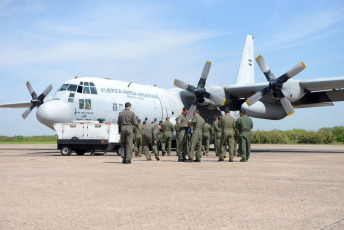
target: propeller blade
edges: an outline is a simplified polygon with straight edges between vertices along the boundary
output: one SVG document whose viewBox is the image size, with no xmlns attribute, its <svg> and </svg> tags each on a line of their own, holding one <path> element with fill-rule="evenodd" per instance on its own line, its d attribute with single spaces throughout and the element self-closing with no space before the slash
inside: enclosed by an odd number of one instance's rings
<svg viewBox="0 0 344 230">
<path fill-rule="evenodd" d="M 256 93 L 250 97 L 246 100 L 246 104 L 249 106 L 253 105 L 253 104 L 262 98 L 262 92 L 260 91 Z"/>
<path fill-rule="evenodd" d="M 52 89 L 53 88 L 51 84 L 43 91 L 43 92 L 38 98 L 38 99 L 41 105 L 42 103 L 43 105 L 43 101 L 45 97 L 49 94 Z"/>
<path fill-rule="evenodd" d="M 211 62 L 210 61 L 206 61 L 206 62 L 203 69 L 200 79 L 197 86 L 203 88 L 204 88 L 206 81 L 207 78 L 210 70 L 211 64 Z"/>
<path fill-rule="evenodd" d="M 259 100 L 270 91 L 269 85 L 268 87 L 264 88 L 263 90 L 256 93 L 250 97 L 246 100 L 247 105 L 250 106 L 252 105 Z"/>
<path fill-rule="evenodd" d="M 302 62 L 300 63 L 299 63 L 292 68 L 286 72 L 286 75 L 290 78 L 294 77 L 296 75 L 306 68 L 305 64 Z"/>
<path fill-rule="evenodd" d="M 36 105 L 31 105 L 22 115 L 23 119 L 27 119 L 26 118 L 30 113 L 35 106 Z"/>
<path fill-rule="evenodd" d="M 267 80 L 270 81 L 275 78 L 274 77 L 274 76 L 269 67 L 265 61 L 265 59 L 261 56 L 263 55 L 259 55 L 256 59 L 256 61 L 259 67 L 264 74 Z"/>
<path fill-rule="evenodd" d="M 277 94 L 280 99 L 280 103 L 281 101 L 282 106 L 287 114 L 288 114 L 288 116 L 292 115 L 295 111 L 294 111 L 293 107 L 290 102 L 285 96 L 281 90 L 279 90 L 278 89 Z"/>
<path fill-rule="evenodd" d="M 189 84 L 177 79 L 175 79 L 174 84 L 177 87 L 188 91 L 192 93 L 193 93 L 196 87 L 195 87 L 191 85 L 189 85 Z"/>
<path fill-rule="evenodd" d="M 44 95 L 44 97 L 48 95 L 52 89 L 53 88 L 51 84 L 43 91 L 42 95 Z"/>
<path fill-rule="evenodd" d="M 29 81 L 27 81 L 26 85 L 28 89 L 28 90 L 30 93 L 31 95 L 34 91 Z"/>
<path fill-rule="evenodd" d="M 295 111 L 294 111 L 293 107 L 290 102 L 286 97 L 282 97 L 284 98 L 280 98 L 280 103 L 281 101 L 282 106 L 288 115 L 288 116 L 292 115 Z"/>
<path fill-rule="evenodd" d="M 32 99 L 36 99 L 37 97 L 37 95 L 33 89 L 33 88 L 30 83 L 31 82 L 27 81 L 26 85 L 28 89 L 28 90 L 30 93 L 32 97 Z"/>
<path fill-rule="evenodd" d="M 189 110 L 188 115 L 187 113 L 187 118 L 188 120 L 192 119 L 194 111 L 196 110 L 197 104 L 197 98 L 195 98 L 195 99 Z"/>
<path fill-rule="evenodd" d="M 212 94 L 210 94 L 209 97 L 205 97 L 216 103 L 217 104 L 218 104 L 223 106 L 225 104 L 226 100 L 227 99 L 223 97 L 218 95 Z"/>
</svg>

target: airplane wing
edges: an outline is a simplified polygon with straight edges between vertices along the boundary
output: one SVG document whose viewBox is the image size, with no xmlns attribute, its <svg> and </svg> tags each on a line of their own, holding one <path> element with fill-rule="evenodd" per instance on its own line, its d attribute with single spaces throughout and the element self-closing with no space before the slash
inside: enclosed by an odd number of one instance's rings
<svg viewBox="0 0 344 230">
<path fill-rule="evenodd" d="M 344 77 L 336 77 L 334 78 L 324 78 L 305 80 L 300 80 L 299 83 L 301 87 L 303 87 L 306 92 L 305 96 L 296 101 L 291 104 L 297 108 L 313 107 L 322 106 L 329 106 L 334 104 L 332 102 L 340 101 L 344 101 Z M 239 98 L 247 98 L 251 96 L 257 92 L 262 90 L 269 85 L 267 81 L 262 83 L 239 84 L 224 86 L 224 91 L 232 97 Z"/>
<path fill-rule="evenodd" d="M 260 91 L 267 87 L 269 83 L 267 82 L 263 82 L 261 83 L 255 83 L 243 84 L 239 84 L 224 86 L 224 91 L 232 97 L 241 98 L 247 98 L 249 97 L 258 91 Z"/>
<path fill-rule="evenodd" d="M 300 80 L 300 85 L 304 88 L 310 91 L 314 91 L 327 90 L 337 89 L 344 88 L 344 77 L 338 77 L 334 78 L 323 78 L 307 80 Z"/>
<path fill-rule="evenodd" d="M 8 104 L 4 104 L 0 105 L 0 108 L 27 108 L 31 106 L 33 104 L 30 102 L 24 102 L 20 103 L 16 103 Z"/>
<path fill-rule="evenodd" d="M 295 108 L 317 107 L 320 106 L 332 106 L 333 102 L 344 101 L 344 77 L 338 77 L 334 78 L 326 78 L 306 80 L 301 80 L 299 85 L 309 92 L 305 96 L 296 101 L 292 103 Z"/>
</svg>

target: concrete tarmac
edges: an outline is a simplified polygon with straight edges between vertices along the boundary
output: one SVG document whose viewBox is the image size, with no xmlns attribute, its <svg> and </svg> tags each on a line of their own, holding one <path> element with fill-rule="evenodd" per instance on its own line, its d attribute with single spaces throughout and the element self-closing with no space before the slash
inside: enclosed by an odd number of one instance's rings
<svg viewBox="0 0 344 230">
<path fill-rule="evenodd" d="M 74 153 L 70 156 L 61 156 L 55 145 L 0 145 L 0 229 L 344 229 L 344 146 L 320 145 L 253 145 L 250 160 L 245 163 L 239 162 L 240 158 L 236 157 L 234 162 L 218 162 L 213 151 L 209 156 L 202 157 L 202 163 L 189 163 L 177 162 L 177 156 L 161 157 L 161 161 L 147 161 L 143 158 L 134 158 L 131 165 L 121 164 L 121 158 L 113 153 L 103 156 L 78 156 Z"/>
</svg>

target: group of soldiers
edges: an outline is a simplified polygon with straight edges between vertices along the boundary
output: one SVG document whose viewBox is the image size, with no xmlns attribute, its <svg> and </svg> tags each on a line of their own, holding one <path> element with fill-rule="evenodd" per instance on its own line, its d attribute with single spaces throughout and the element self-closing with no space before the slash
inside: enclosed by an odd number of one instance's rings
<svg viewBox="0 0 344 230">
<path fill-rule="evenodd" d="M 172 138 L 172 132 L 176 131 L 176 150 L 179 162 L 201 162 L 202 153 L 208 156 L 209 150 L 210 139 L 214 140 L 215 151 L 219 161 L 225 161 L 227 148 L 229 153 L 229 162 L 233 162 L 234 156 L 236 155 L 241 157 L 241 162 L 248 161 L 250 154 L 250 131 L 253 127 L 252 120 L 246 115 L 244 111 L 240 111 L 240 117 L 237 121 L 229 115 L 230 111 L 226 108 L 224 117 L 218 116 L 212 126 L 200 116 L 199 111 L 196 109 L 193 114 L 193 119 L 187 119 L 189 109 L 184 107 L 181 114 L 176 119 L 176 125 L 171 124 L 169 116 L 165 122 L 161 121 L 157 124 L 154 122 L 148 125 L 144 121 L 143 123 L 136 117 L 134 112 L 130 111 L 131 105 L 128 101 L 125 105 L 125 110 L 120 113 L 118 119 L 118 124 L 121 130 L 122 163 L 127 164 L 131 164 L 133 148 L 133 142 L 135 143 L 134 147 L 135 157 L 142 157 L 142 152 L 148 161 L 152 160 L 149 149 L 150 145 L 156 160 L 160 160 L 158 149 L 158 143 L 160 143 L 162 151 L 162 155 L 171 155 Z M 135 133 L 135 141 L 133 140 Z M 237 151 L 237 144 L 239 147 Z"/>
</svg>

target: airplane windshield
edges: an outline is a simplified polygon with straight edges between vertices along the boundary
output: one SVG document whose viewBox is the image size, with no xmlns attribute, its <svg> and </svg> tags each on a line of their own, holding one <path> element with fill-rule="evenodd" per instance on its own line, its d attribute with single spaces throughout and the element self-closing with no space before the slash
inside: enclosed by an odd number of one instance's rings
<svg viewBox="0 0 344 230">
<path fill-rule="evenodd" d="M 59 91 L 65 91 L 67 89 L 69 84 L 63 84 Z"/>
<path fill-rule="evenodd" d="M 70 91 L 76 91 L 77 89 L 77 85 L 70 84 L 67 90 Z"/>
</svg>

